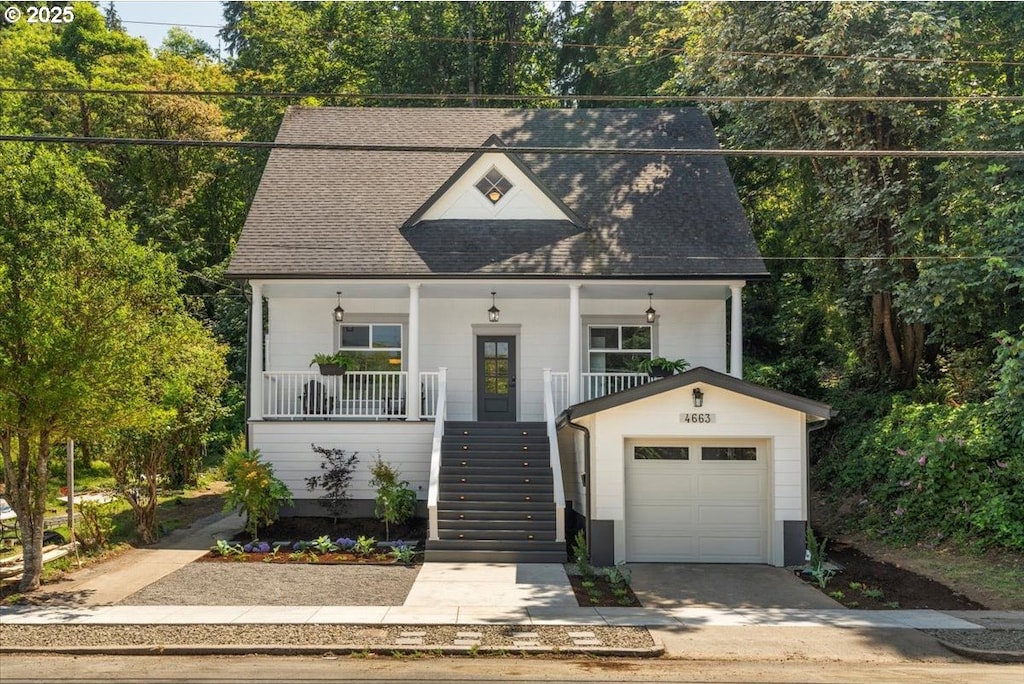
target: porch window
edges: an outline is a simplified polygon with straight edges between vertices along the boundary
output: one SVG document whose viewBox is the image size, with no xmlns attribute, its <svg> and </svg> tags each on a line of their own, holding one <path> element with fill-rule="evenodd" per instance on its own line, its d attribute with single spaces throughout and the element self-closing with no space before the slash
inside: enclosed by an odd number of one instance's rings
<svg viewBox="0 0 1024 684">
<path fill-rule="evenodd" d="M 651 325 L 621 325 L 617 326 L 601 325 L 593 325 L 589 327 L 588 342 L 589 372 L 638 372 L 638 366 L 641 361 L 652 358 Z"/>
<path fill-rule="evenodd" d="M 398 324 L 346 324 L 340 325 L 340 351 L 356 360 L 356 367 L 352 370 L 377 371 L 398 371 L 402 369 L 402 325 Z"/>
</svg>

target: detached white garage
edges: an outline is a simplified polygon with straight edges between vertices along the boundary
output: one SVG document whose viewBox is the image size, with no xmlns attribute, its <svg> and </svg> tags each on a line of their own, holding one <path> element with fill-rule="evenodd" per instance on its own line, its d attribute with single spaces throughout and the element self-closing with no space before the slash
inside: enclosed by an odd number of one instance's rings
<svg viewBox="0 0 1024 684">
<path fill-rule="evenodd" d="M 705 368 L 698 369 L 570 407 L 563 417 L 560 443 L 567 446 L 571 440 L 574 459 L 563 458 L 564 479 L 578 519 L 585 519 L 592 562 L 600 564 L 624 562 L 762 563 L 783 566 L 804 562 L 804 530 L 807 517 L 807 430 L 822 426 L 832 413 L 827 405 L 755 385 Z"/>
</svg>

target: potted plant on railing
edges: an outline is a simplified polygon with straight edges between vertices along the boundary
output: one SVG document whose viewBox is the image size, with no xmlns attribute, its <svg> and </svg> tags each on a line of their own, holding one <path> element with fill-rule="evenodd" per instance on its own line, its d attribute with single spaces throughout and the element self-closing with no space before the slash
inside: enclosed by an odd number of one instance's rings
<svg viewBox="0 0 1024 684">
<path fill-rule="evenodd" d="M 355 362 L 353 358 L 346 355 L 339 351 L 333 354 L 329 354 L 319 353 L 314 356 L 309 366 L 317 364 L 322 375 L 343 375 L 349 367 L 353 366 Z"/>
<path fill-rule="evenodd" d="M 638 368 L 641 372 L 645 372 L 652 377 L 657 378 L 662 378 L 684 372 L 691 365 L 684 359 L 670 360 L 663 357 L 656 357 L 649 359 L 644 359 L 638 364 Z"/>
</svg>

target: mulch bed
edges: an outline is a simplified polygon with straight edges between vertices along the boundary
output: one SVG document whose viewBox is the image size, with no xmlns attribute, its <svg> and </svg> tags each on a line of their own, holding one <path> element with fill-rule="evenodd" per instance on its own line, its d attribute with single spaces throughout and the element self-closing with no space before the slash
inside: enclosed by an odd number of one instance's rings
<svg viewBox="0 0 1024 684">
<path fill-rule="evenodd" d="M 292 547 L 298 541 L 309 542 L 325 535 L 333 541 L 343 537 L 355 540 L 361 537 L 372 538 L 379 542 L 388 539 L 392 542 L 401 541 L 417 550 L 416 562 L 422 562 L 422 551 L 427 532 L 427 521 L 423 518 L 414 518 L 405 524 L 385 527 L 384 523 L 374 518 L 356 518 L 335 520 L 324 517 L 289 517 L 280 519 L 270 526 L 259 530 L 259 538 L 268 542 L 272 548 L 279 547 L 278 553 L 249 552 L 224 556 L 214 550 L 199 558 L 197 562 L 230 563 L 312 564 L 337 565 L 391 565 L 400 563 L 390 552 L 390 548 L 381 548 L 377 554 L 364 555 L 343 551 L 318 552 L 314 549 L 297 550 Z M 230 541 L 242 546 L 252 540 L 246 530 L 240 530 Z"/>
<path fill-rule="evenodd" d="M 568 571 L 568 577 L 572 586 L 578 605 L 582 607 L 641 607 L 642 605 L 629 586 L 625 587 L 626 594 L 621 598 L 615 595 L 611 584 L 604 575 L 596 575 L 591 579 L 593 586 L 589 588 L 583 585 L 584 577 Z"/>
<path fill-rule="evenodd" d="M 271 542 L 282 540 L 299 541 L 309 541 L 325 535 L 335 540 L 341 537 L 356 539 L 361 536 L 372 537 L 380 542 L 387 539 L 405 541 L 411 543 L 422 543 L 427 535 L 427 520 L 423 518 L 413 518 L 408 523 L 400 525 L 391 525 L 388 536 L 384 523 L 374 518 L 362 518 L 340 519 L 336 522 L 328 517 L 287 517 L 280 519 L 268 527 L 259 529 L 259 539 Z M 242 530 L 233 537 L 234 541 L 245 543 L 251 540 L 246 531 Z"/>
<path fill-rule="evenodd" d="M 851 545 L 838 542 L 828 552 L 828 558 L 842 566 L 843 570 L 834 576 L 823 591 L 848 607 L 860 609 L 923 609 L 946 610 L 985 610 L 984 606 L 931 579 L 895 565 L 870 558 Z M 813 587 L 819 588 L 816 582 L 807 575 L 799 575 Z M 835 596 L 833 592 L 842 592 L 842 597 Z"/>
</svg>

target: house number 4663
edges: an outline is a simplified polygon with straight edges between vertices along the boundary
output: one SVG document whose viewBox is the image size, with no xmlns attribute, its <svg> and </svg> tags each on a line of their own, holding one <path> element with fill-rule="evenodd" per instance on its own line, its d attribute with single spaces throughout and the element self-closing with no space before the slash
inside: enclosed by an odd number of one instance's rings
<svg viewBox="0 0 1024 684">
<path fill-rule="evenodd" d="M 708 413 L 685 413 L 681 415 L 681 422 L 686 423 L 713 423 L 714 414 Z"/>
</svg>

